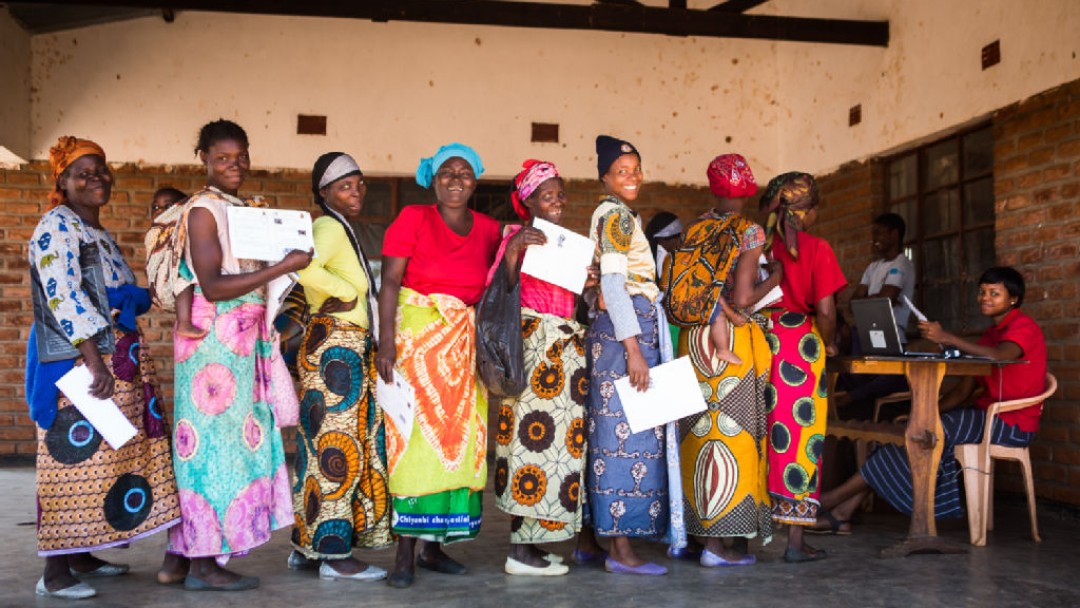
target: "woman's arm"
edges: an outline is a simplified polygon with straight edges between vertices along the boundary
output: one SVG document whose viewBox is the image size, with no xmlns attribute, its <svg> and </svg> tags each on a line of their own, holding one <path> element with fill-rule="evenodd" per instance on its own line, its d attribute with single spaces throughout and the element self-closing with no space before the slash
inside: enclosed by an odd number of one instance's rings
<svg viewBox="0 0 1080 608">
<path fill-rule="evenodd" d="M 378 351 L 375 356 L 375 362 L 378 373 L 386 383 L 392 382 L 394 364 L 396 359 L 396 318 L 399 294 L 403 277 L 409 258 L 397 257 L 382 257 L 382 281 L 379 297 L 380 338 Z"/>
<path fill-rule="evenodd" d="M 521 255 L 529 245 L 543 245 L 546 241 L 546 237 L 543 232 L 530 226 L 524 226 L 510 238 L 504 252 L 505 265 L 510 286 L 516 285 L 519 277 Z"/>
<path fill-rule="evenodd" d="M 96 340 L 84 340 L 78 344 L 77 348 L 83 356 L 84 362 L 91 374 L 92 380 L 89 389 L 92 396 L 99 399 L 107 399 L 113 395 L 115 385 L 113 376 L 103 361 L 97 347 Z"/>
<path fill-rule="evenodd" d="M 193 269 L 204 296 L 210 301 L 222 301 L 237 298 L 257 289 L 278 277 L 306 267 L 311 261 L 313 252 L 291 251 L 279 262 L 253 272 L 233 275 L 227 275 L 220 272 L 223 256 L 217 234 L 217 223 L 212 213 L 204 208 L 196 207 L 191 210 L 188 221 L 189 240 Z"/>
<path fill-rule="evenodd" d="M 355 259 L 352 247 L 348 240 L 343 227 L 335 221 L 331 224 L 321 220 L 313 227 L 313 239 L 316 251 L 323 252 L 318 258 L 314 258 L 308 266 L 298 272 L 300 284 L 305 288 L 320 293 L 330 299 L 336 299 L 342 303 L 355 302 L 360 295 L 354 284 L 326 269 L 339 255 L 346 255 Z"/>
<path fill-rule="evenodd" d="M 758 262 L 763 250 L 763 245 L 749 250 L 741 254 L 736 262 L 735 273 L 735 282 L 733 302 L 738 309 L 747 309 L 762 299 L 775 287 L 781 283 L 783 276 L 782 266 L 778 261 L 770 262 L 770 276 L 764 281 L 757 283 Z"/>
<path fill-rule="evenodd" d="M 830 294 L 818 300 L 815 306 L 815 318 L 820 335 L 825 346 L 827 356 L 834 356 L 838 354 L 838 349 L 834 342 L 836 323 L 836 317 L 835 294 Z"/>
<path fill-rule="evenodd" d="M 980 344 L 957 336 L 943 329 L 939 322 L 920 321 L 918 325 L 923 338 L 930 340 L 940 345 L 955 347 L 965 353 L 976 356 L 985 357 L 995 360 L 1015 360 L 1023 357 L 1023 350 L 1017 343 L 1010 341 L 1003 341 L 993 346 Z"/>
</svg>

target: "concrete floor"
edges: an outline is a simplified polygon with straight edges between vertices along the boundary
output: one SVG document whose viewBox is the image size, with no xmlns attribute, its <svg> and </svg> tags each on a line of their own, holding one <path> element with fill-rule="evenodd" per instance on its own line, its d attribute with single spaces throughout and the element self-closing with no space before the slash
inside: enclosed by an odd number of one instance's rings
<svg viewBox="0 0 1080 608">
<path fill-rule="evenodd" d="M 258 590 L 227 594 L 186 592 L 180 587 L 164 587 L 154 581 L 165 543 L 164 533 L 137 543 L 131 548 L 99 552 L 103 558 L 132 564 L 132 573 L 115 579 L 91 580 L 100 595 L 75 605 L 110 607 L 178 607 L 257 606 L 264 608 L 309 606 L 332 607 L 444 606 L 546 608 L 593 606 L 668 608 L 715 606 L 759 608 L 772 605 L 847 607 L 1055 607 L 1080 606 L 1076 582 L 1080 568 L 1080 521 L 1044 511 L 1040 516 L 1041 544 L 1032 543 L 1023 506 L 999 499 L 997 521 L 987 546 L 959 555 L 922 555 L 886 560 L 876 557 L 879 549 L 902 539 L 908 520 L 895 514 L 862 514 L 852 537 L 814 537 L 811 542 L 829 551 L 830 557 L 822 562 L 788 565 L 780 559 L 785 541 L 782 535 L 764 548 L 755 543 L 760 562 L 753 567 L 707 570 L 692 562 L 670 562 L 661 545 L 638 543 L 642 555 L 670 566 L 669 576 L 653 578 L 606 574 L 601 568 L 573 566 L 568 576 L 546 579 L 508 576 L 502 573 L 510 520 L 494 507 L 491 492 L 485 494 L 485 524 L 478 540 L 451 546 L 448 552 L 471 567 L 468 576 L 454 577 L 419 570 L 414 587 L 400 591 L 379 583 L 320 581 L 314 573 L 286 570 L 289 531 L 279 531 L 268 545 L 230 564 L 239 572 L 261 576 L 263 583 Z M 33 589 L 44 562 L 35 555 L 33 468 L 0 468 L 0 543 L 7 548 L 0 563 L 0 607 L 61 606 L 68 602 L 35 597 Z M 955 520 L 938 526 L 943 536 L 963 545 L 967 540 L 966 523 Z M 357 553 L 370 562 L 390 568 L 393 550 Z M 573 550 L 571 542 L 551 547 L 566 556 Z"/>
</svg>

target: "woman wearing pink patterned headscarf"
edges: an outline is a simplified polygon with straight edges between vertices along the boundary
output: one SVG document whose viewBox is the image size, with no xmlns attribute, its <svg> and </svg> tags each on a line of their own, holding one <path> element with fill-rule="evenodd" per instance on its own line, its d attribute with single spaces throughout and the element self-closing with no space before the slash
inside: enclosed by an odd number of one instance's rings
<svg viewBox="0 0 1080 608">
<path fill-rule="evenodd" d="M 574 319 L 575 293 L 518 271 L 521 263 L 529 245 L 546 243 L 544 233 L 530 224 L 537 218 L 559 225 L 567 198 L 562 179 L 553 163 L 528 159 L 515 179 L 512 199 L 515 211 L 529 225 L 508 227 L 491 273 L 506 272 L 512 284 L 520 280 L 525 368 L 529 383 L 520 395 L 504 399 L 499 405 L 496 450 L 495 494 L 497 507 L 511 515 L 511 544 L 504 570 L 512 575 L 555 576 L 569 572 L 561 557 L 538 548 L 537 544 L 564 541 L 582 529 L 581 479 L 585 462 L 585 397 L 589 383 L 585 365 L 584 330 Z M 589 281 L 594 285 L 598 277 L 596 270 L 590 269 Z"/>
</svg>

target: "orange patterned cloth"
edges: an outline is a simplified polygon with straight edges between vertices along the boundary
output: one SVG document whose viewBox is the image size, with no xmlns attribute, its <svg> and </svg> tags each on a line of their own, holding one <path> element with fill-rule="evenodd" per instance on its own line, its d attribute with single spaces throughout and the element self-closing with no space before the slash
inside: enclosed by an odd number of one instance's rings
<svg viewBox="0 0 1080 608">
<path fill-rule="evenodd" d="M 400 293 L 396 323 L 397 367 L 408 379 L 415 391 L 417 404 L 411 435 L 406 440 L 394 425 L 387 425 L 387 446 L 391 493 L 397 496 L 419 496 L 464 487 L 482 491 L 486 480 L 486 434 L 487 400 L 478 386 L 475 369 L 475 312 L 458 298 L 443 294 L 424 295 L 403 287 Z"/>
<path fill-rule="evenodd" d="M 80 157 L 88 155 L 99 155 L 104 161 L 106 157 L 103 148 L 91 140 L 81 139 L 71 136 L 63 136 L 58 139 L 57 144 L 49 149 L 49 159 L 54 184 L 68 166 Z M 49 207 L 50 209 L 64 203 L 66 199 L 64 192 L 57 185 L 49 197 L 50 202 Z"/>
</svg>

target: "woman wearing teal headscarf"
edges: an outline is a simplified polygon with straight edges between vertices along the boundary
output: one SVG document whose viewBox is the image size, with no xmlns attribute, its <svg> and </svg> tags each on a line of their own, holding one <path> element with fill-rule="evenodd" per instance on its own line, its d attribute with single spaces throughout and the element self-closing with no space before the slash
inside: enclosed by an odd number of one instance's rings
<svg viewBox="0 0 1080 608">
<path fill-rule="evenodd" d="M 442 544 L 475 538 L 481 523 L 481 498 L 486 479 L 486 444 L 487 404 L 475 374 L 475 304 L 481 299 L 488 270 L 502 239 L 498 221 L 467 208 L 483 167 L 477 154 L 470 147 L 455 143 L 441 147 L 435 155 L 421 160 L 416 176 L 418 184 L 434 189 L 435 204 L 406 206 L 387 230 L 383 248 L 382 286 L 379 299 L 380 344 L 376 359 L 378 374 L 389 383 L 396 373 L 403 375 L 415 392 L 415 418 L 407 436 L 394 423 L 386 426 L 389 485 L 393 508 L 392 531 L 399 536 L 396 562 L 387 584 L 394 587 L 410 587 L 414 576 L 413 558 L 417 539 L 423 541 L 415 565 L 444 574 L 464 574 L 467 568 L 443 553 Z"/>
</svg>

